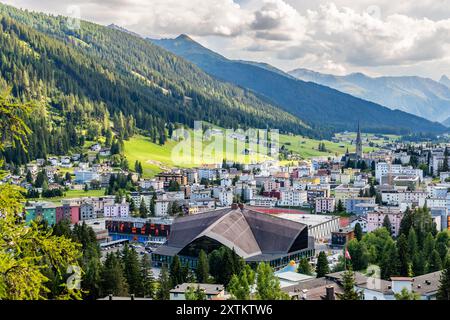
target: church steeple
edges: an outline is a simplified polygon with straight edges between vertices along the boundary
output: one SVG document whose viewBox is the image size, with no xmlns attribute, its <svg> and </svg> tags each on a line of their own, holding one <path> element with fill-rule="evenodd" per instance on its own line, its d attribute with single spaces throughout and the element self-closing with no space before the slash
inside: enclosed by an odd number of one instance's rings
<svg viewBox="0 0 450 320">
<path fill-rule="evenodd" d="M 356 141 L 356 154 L 359 159 L 361 159 L 363 155 L 362 148 L 362 141 L 360 127 L 359 121 L 358 120 L 358 125 Z"/>
</svg>

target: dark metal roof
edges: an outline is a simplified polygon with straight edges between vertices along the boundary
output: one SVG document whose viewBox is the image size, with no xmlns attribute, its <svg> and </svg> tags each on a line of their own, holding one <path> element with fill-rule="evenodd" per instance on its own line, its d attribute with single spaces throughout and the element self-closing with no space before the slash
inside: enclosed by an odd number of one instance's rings
<svg viewBox="0 0 450 320">
<path fill-rule="evenodd" d="M 196 239 L 205 236 L 218 241 L 231 249 L 234 248 L 239 255 L 246 259 L 253 261 L 261 261 L 288 253 L 295 241 L 302 231 L 307 230 L 307 225 L 297 222 L 285 219 L 248 209 L 239 209 L 225 208 L 195 215 L 177 218 L 172 225 L 167 244 L 164 245 L 155 250 L 155 254 L 167 255 L 174 256 Z"/>
</svg>

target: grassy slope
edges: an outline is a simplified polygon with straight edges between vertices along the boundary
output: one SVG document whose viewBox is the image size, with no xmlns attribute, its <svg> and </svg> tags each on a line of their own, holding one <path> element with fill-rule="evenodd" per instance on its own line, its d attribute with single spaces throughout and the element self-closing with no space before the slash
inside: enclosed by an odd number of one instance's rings
<svg viewBox="0 0 450 320">
<path fill-rule="evenodd" d="M 90 190 L 86 192 L 87 191 L 81 190 L 70 190 L 66 192 L 65 191 L 65 196 L 58 198 L 59 197 L 51 198 L 27 199 L 33 201 L 45 201 L 60 204 L 62 199 L 68 199 L 82 197 L 97 197 L 102 196 L 106 193 L 104 189 L 99 189 L 101 190 Z"/>
<path fill-rule="evenodd" d="M 176 152 L 176 148 L 189 150 L 187 142 L 177 142 L 169 139 L 164 146 L 152 143 L 150 139 L 142 136 L 136 135 L 128 141 L 124 141 L 125 151 L 125 155 L 129 162 L 130 168 L 134 168 L 134 164 L 136 160 L 141 161 L 144 171 L 144 177 L 151 177 L 164 170 L 174 167 L 188 168 L 208 164 L 221 163 L 223 159 L 223 155 L 214 153 L 214 140 L 203 142 L 203 159 L 193 157 L 199 153 L 200 146 L 196 147 L 193 144 L 190 148 L 190 154 L 182 156 Z M 244 163 L 248 163 L 260 160 L 266 157 L 258 153 L 250 155 L 246 155 L 239 153 L 235 154 L 230 148 L 236 147 L 232 145 L 225 147 L 224 154 L 226 160 Z"/>
<path fill-rule="evenodd" d="M 280 144 L 284 144 L 288 149 L 293 151 L 294 153 L 298 153 L 301 157 L 306 158 L 316 157 L 320 156 L 337 155 L 345 153 L 348 146 L 349 152 L 355 152 L 355 146 L 348 143 L 336 143 L 329 141 L 321 141 L 313 139 L 298 136 L 280 135 Z M 320 142 L 324 142 L 326 149 L 330 152 L 324 152 L 318 151 L 318 146 Z M 364 152 L 369 152 L 375 149 L 370 147 L 363 147 Z"/>
<path fill-rule="evenodd" d="M 163 146 L 152 143 L 149 138 L 137 135 L 125 142 L 125 154 L 130 164 L 130 168 L 134 168 L 134 164 L 136 160 L 140 161 L 144 169 L 144 177 L 152 177 L 159 172 L 171 167 L 179 167 L 186 168 L 198 166 L 208 163 L 218 163 L 222 162 L 222 156 L 213 157 L 214 155 L 205 159 L 196 161 L 192 158 L 176 156 L 172 159 L 172 152 L 178 143 L 174 141 L 170 140 Z M 280 135 L 280 144 L 284 144 L 290 150 L 298 154 L 303 158 L 308 158 L 321 156 L 338 155 L 345 153 L 347 146 L 350 152 L 355 151 L 355 146 L 348 143 L 336 143 L 329 141 L 323 141 L 329 152 L 321 152 L 317 150 L 318 146 L 321 141 L 298 136 Z M 251 162 L 255 160 L 260 160 L 262 156 L 257 153 L 249 156 L 245 156 L 241 154 L 236 155 L 231 152 L 225 152 L 225 157 L 228 161 L 233 159 L 238 162 Z M 377 148 L 368 147 L 364 147 L 364 152 L 369 152 Z M 207 142 L 202 146 L 205 148 L 212 142 Z M 191 147 L 191 151 L 195 150 Z"/>
</svg>

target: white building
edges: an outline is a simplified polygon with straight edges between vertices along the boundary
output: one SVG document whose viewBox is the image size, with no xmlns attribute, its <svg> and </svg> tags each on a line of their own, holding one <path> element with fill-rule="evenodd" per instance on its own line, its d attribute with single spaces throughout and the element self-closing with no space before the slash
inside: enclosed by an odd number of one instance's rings
<svg viewBox="0 0 450 320">
<path fill-rule="evenodd" d="M 217 169 L 211 168 L 199 168 L 198 171 L 198 178 L 201 182 L 202 179 L 212 180 L 216 179 L 217 175 Z"/>
<path fill-rule="evenodd" d="M 383 191 L 381 194 L 383 203 L 389 205 L 394 206 L 398 206 L 402 203 L 411 203 L 417 205 L 415 206 L 423 207 L 425 203 L 425 199 L 427 198 L 427 192 L 421 191 Z"/>
<path fill-rule="evenodd" d="M 190 199 L 194 201 L 198 200 L 207 199 L 211 198 L 211 195 L 212 193 L 210 189 L 206 189 L 204 190 L 198 190 L 191 192 Z"/>
<path fill-rule="evenodd" d="M 171 201 L 165 200 L 156 200 L 155 203 L 155 216 L 161 217 L 162 216 L 167 216 L 168 214 L 168 210 L 170 202 Z"/>
<path fill-rule="evenodd" d="M 252 200 L 250 200 L 250 204 L 251 206 L 266 207 L 274 207 L 276 204 L 278 200 L 278 199 L 274 197 L 270 197 L 254 196 Z"/>
<path fill-rule="evenodd" d="M 378 162 L 375 167 L 375 176 L 376 180 L 380 183 L 382 182 L 382 178 L 388 176 L 389 174 L 393 176 L 397 175 L 408 176 L 418 176 L 420 181 L 424 180 L 423 179 L 423 171 L 420 169 L 415 169 L 411 166 L 403 166 L 399 164 L 391 164 L 384 162 Z"/>
<path fill-rule="evenodd" d="M 75 170 L 75 182 L 78 183 L 88 183 L 92 181 L 93 180 L 99 180 L 99 174 L 90 170 Z"/>
<path fill-rule="evenodd" d="M 445 198 L 427 198 L 426 201 L 427 208 L 446 208 L 447 206 L 447 199 Z"/>
<path fill-rule="evenodd" d="M 151 188 L 152 188 L 156 191 L 163 190 L 164 188 L 164 182 L 159 180 L 153 179 L 144 179 L 140 181 L 139 180 L 139 185 L 142 189 L 147 190 Z"/>
<path fill-rule="evenodd" d="M 302 190 L 288 189 L 282 189 L 284 190 L 280 190 L 280 198 L 278 202 L 277 201 L 278 206 L 302 206 L 306 204 L 307 202 L 307 192 Z"/>
<path fill-rule="evenodd" d="M 128 217 L 129 215 L 129 204 L 125 202 L 121 202 L 123 203 L 109 205 L 105 205 L 104 208 L 104 217 Z"/>
<path fill-rule="evenodd" d="M 219 200 L 218 201 L 220 206 L 230 206 L 232 205 L 234 196 L 233 191 L 231 188 L 215 188 L 214 191 L 214 197 Z"/>
</svg>

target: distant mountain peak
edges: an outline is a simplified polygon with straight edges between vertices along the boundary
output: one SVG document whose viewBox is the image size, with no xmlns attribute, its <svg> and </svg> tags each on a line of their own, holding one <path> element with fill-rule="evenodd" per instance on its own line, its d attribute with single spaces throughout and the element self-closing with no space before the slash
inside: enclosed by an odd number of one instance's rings
<svg viewBox="0 0 450 320">
<path fill-rule="evenodd" d="M 446 75 L 442 75 L 442 76 L 439 81 L 442 84 L 448 87 L 449 89 L 450 87 L 450 80 Z"/>
<path fill-rule="evenodd" d="M 195 42 L 189 35 L 185 34 L 180 34 L 179 36 L 174 39 L 177 40 L 182 40 L 191 41 Z"/>
<path fill-rule="evenodd" d="M 365 100 L 371 101 L 388 107 L 392 109 L 399 109 L 428 119 L 434 121 L 442 121 L 450 116 L 450 80 L 444 75 L 439 82 L 426 78 L 415 76 L 384 76 L 372 77 L 359 72 L 349 74 L 345 76 L 338 76 L 330 74 L 320 73 L 302 69 L 297 69 L 290 72 L 290 74 L 301 80 L 318 83 L 355 96 Z M 447 123 L 450 125 L 450 118 Z"/>
<path fill-rule="evenodd" d="M 133 35 L 137 37 L 141 37 L 140 35 L 125 28 L 120 26 L 113 23 L 107 26 L 107 27 L 111 29 L 117 30 L 128 34 Z"/>
</svg>

